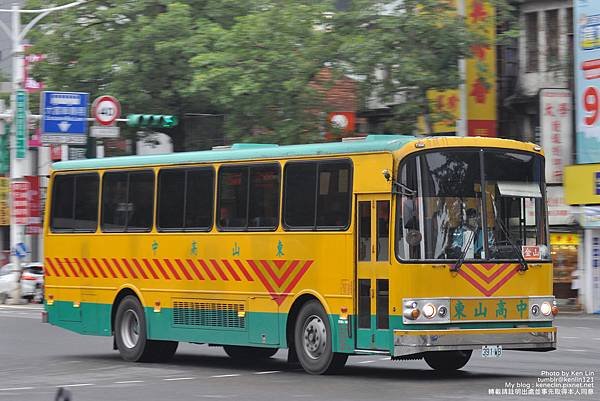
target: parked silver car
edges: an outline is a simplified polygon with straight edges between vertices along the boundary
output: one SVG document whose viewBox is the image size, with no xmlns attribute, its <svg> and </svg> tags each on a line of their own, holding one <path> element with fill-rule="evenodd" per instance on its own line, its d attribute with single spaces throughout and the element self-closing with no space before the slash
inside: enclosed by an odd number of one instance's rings
<svg viewBox="0 0 600 401">
<path fill-rule="evenodd" d="M 13 263 L 8 263 L 0 268 L 0 304 L 4 304 L 8 298 L 15 296 L 15 291 L 19 288 L 21 272 L 19 271 Z"/>
<path fill-rule="evenodd" d="M 17 296 L 37 302 L 43 302 L 44 279 L 43 266 L 40 262 L 33 262 L 31 263 L 25 263 L 21 265 L 21 269 L 18 269 L 14 263 L 8 263 L 0 268 L 0 303 L 5 303 L 7 299 Z"/>
</svg>

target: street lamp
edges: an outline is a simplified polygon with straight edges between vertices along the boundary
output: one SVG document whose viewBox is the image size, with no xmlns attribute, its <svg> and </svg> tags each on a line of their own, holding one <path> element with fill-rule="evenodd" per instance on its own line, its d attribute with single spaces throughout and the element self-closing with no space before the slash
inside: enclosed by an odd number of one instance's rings
<svg viewBox="0 0 600 401">
<path fill-rule="evenodd" d="M 39 21 L 51 12 L 71 8 L 87 2 L 89 0 L 79 0 L 72 3 L 60 6 L 36 10 L 26 10 L 20 9 L 19 5 L 13 4 L 11 9 L 0 9 L 0 12 L 11 13 L 11 26 L 10 30 L 0 19 L 0 27 L 7 35 L 11 39 L 12 47 L 12 80 L 11 111 L 0 116 L 5 118 L 12 117 L 14 121 L 16 115 L 17 105 L 17 91 L 21 88 L 22 80 L 21 72 L 23 55 L 21 44 L 26 35 L 35 25 Z M 24 158 L 17 158 L 16 133 L 16 124 L 13 123 L 11 129 L 10 148 L 10 175 L 11 183 L 21 180 L 23 178 L 27 164 L 27 151 Z M 18 242 L 24 241 L 24 232 L 22 232 L 22 226 L 18 226 L 12 222 L 10 226 L 10 250 L 14 251 Z M 20 18 L 22 13 L 33 14 L 38 14 L 21 30 Z M 14 263 L 19 264 L 19 260 L 14 253 L 12 257 Z"/>
</svg>

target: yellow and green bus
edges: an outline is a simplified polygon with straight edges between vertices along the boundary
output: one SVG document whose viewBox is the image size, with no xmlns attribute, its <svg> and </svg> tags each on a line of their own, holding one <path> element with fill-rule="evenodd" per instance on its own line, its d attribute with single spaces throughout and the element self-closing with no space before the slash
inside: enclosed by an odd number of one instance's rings
<svg viewBox="0 0 600 401">
<path fill-rule="evenodd" d="M 53 163 L 44 224 L 45 269 L 45 319 L 54 325 L 86 335 L 114 336 L 115 347 L 127 361 L 166 361 L 174 355 L 179 341 L 223 346 L 231 358 L 268 358 L 282 348 L 309 373 L 320 374 L 342 368 L 350 354 L 383 354 L 395 359 L 424 359 L 435 370 L 456 370 L 466 365 L 474 349 L 485 357 L 500 356 L 503 350 L 549 351 L 556 349 L 556 329 L 552 323 L 557 310 L 552 293 L 552 266 L 549 252 L 543 153 L 536 144 L 494 138 L 418 137 L 395 135 L 374 135 L 341 142 L 283 146 L 263 144 L 239 144 L 207 151 L 69 161 Z"/>
</svg>

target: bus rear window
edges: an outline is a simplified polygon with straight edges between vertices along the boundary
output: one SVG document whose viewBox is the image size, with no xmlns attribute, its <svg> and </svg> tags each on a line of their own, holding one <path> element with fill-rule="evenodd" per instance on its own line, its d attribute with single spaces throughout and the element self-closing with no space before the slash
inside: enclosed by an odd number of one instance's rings
<svg viewBox="0 0 600 401">
<path fill-rule="evenodd" d="M 53 189 L 52 206 L 50 227 L 52 232 L 95 232 L 97 227 L 98 217 L 98 202 L 99 180 L 98 174 L 69 174 L 67 175 L 57 175 L 54 180 Z"/>
</svg>

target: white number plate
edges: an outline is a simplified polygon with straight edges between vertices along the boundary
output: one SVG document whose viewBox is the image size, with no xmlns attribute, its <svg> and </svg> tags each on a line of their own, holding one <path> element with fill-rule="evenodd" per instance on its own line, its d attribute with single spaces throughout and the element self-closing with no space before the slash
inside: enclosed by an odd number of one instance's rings
<svg viewBox="0 0 600 401">
<path fill-rule="evenodd" d="M 482 346 L 482 350 L 481 353 L 483 358 L 498 358 L 502 356 L 502 346 L 500 345 L 495 345 L 493 346 Z"/>
</svg>

